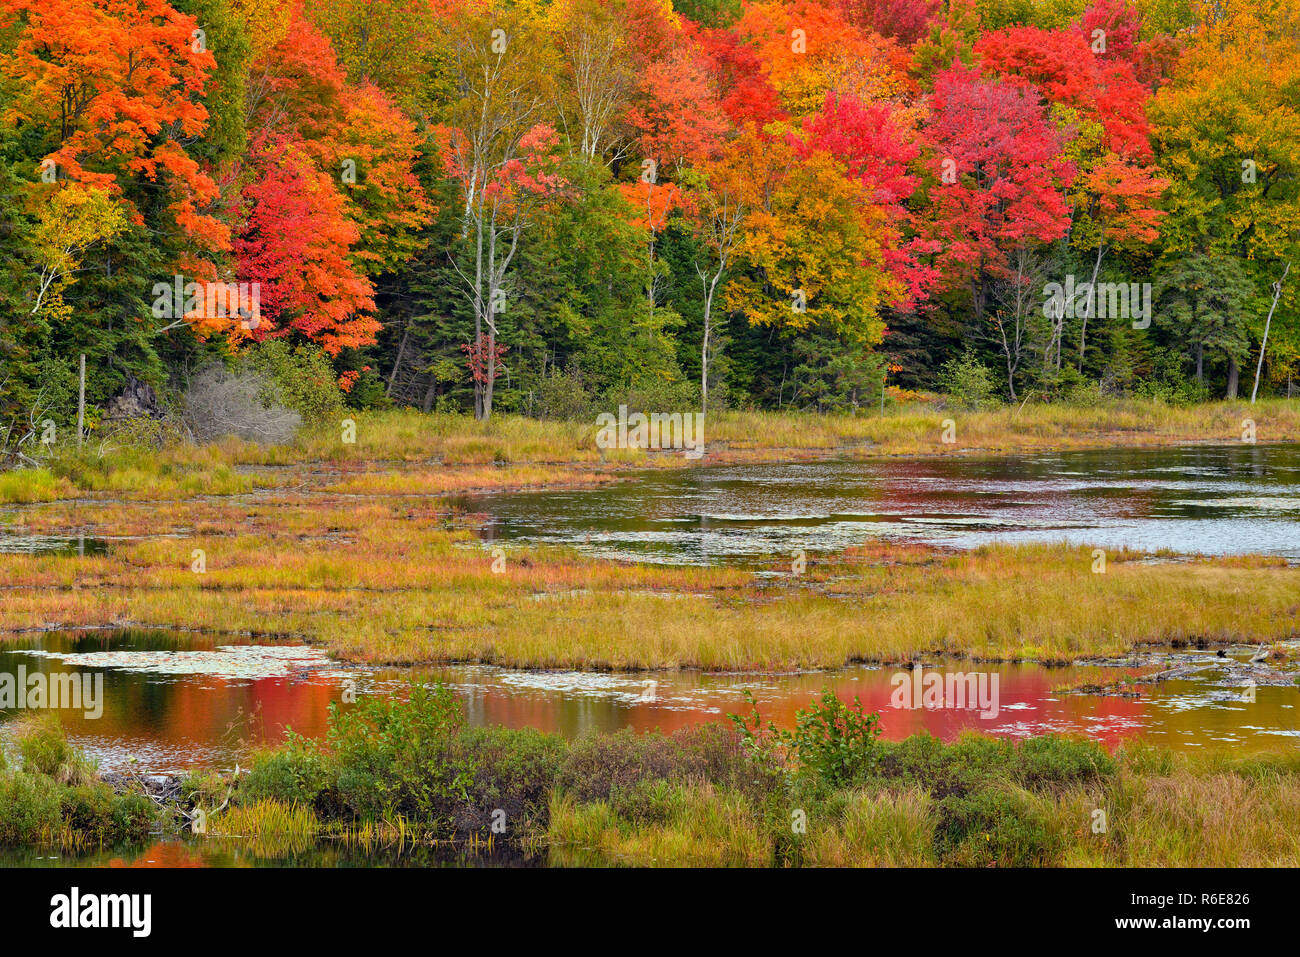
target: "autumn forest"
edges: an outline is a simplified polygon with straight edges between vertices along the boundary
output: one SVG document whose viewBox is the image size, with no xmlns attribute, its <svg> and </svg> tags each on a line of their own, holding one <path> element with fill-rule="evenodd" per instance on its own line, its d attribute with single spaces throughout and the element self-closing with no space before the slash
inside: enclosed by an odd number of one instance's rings
<svg viewBox="0 0 1300 957">
<path fill-rule="evenodd" d="M 349 405 L 575 418 L 624 401 L 649 408 L 867 410 L 926 391 L 973 392 L 975 401 L 1084 401 L 1126 394 L 1180 403 L 1245 394 L 1290 395 L 1300 363 L 1300 9 L 1294 1 L 1095 0 L 237 0 L 0 0 L 0 412 L 72 417 L 82 354 L 92 408 L 140 382 L 166 397 L 210 363 L 257 363 L 292 389 L 339 388 Z"/>
</svg>

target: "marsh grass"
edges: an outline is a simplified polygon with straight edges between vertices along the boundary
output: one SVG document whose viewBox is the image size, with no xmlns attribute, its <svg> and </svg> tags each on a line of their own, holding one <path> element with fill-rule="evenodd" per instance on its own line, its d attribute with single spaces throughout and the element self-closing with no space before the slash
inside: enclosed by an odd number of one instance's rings
<svg viewBox="0 0 1300 957">
<path fill-rule="evenodd" d="M 260 857 L 272 858 L 283 857 L 307 851 L 316 843 L 321 826 L 312 808 L 266 800 L 244 805 L 236 805 L 211 818 L 209 829 L 210 836 L 240 838 L 244 846 Z"/>
<path fill-rule="evenodd" d="M 948 744 L 924 734 L 893 743 L 862 739 L 845 746 L 871 753 L 846 780 L 831 767 L 813 767 L 811 777 L 769 773 L 766 762 L 795 762 L 793 751 L 755 750 L 725 724 L 665 736 L 657 732 L 593 734 L 572 742 L 528 730 L 480 729 L 459 742 L 475 754 L 478 770 L 486 775 L 459 795 L 463 810 L 335 816 L 317 823 L 257 796 L 244 832 L 312 834 L 368 850 L 466 841 L 466 832 L 451 828 L 452 819 L 482 821 L 502 793 L 531 794 L 545 805 L 544 813 L 523 815 L 512 809 L 506 841 L 544 855 L 551 866 L 836 866 L 964 867 L 1293 865 L 1300 861 L 1300 758 L 1290 753 L 1243 758 L 1220 754 L 1188 756 L 1140 746 L 1111 755 L 1095 742 L 1046 735 L 1018 742 L 967 734 Z M 338 778 L 373 775 L 378 789 L 388 768 L 339 753 Z M 478 826 L 468 846 L 490 848 L 496 836 Z M 824 702 L 810 706 L 808 714 L 829 713 Z M 327 781 L 316 801 L 330 801 Z M 401 708 L 430 710 L 417 700 Z M 813 733 L 827 722 L 805 721 Z"/>
<path fill-rule="evenodd" d="M 589 558 L 565 549 L 509 548 L 496 572 L 491 550 L 474 534 L 473 519 L 430 500 L 294 494 L 243 502 L 209 499 L 156 503 L 115 502 L 90 510 L 67 502 L 36 506 L 9 523 L 14 531 L 31 534 L 153 534 L 161 537 L 114 542 L 107 555 L 0 555 L 0 578 L 8 587 L 0 607 L 0 633 L 55 627 L 70 629 L 119 623 L 295 636 L 323 645 L 341 659 L 369 663 L 485 663 L 522 667 L 608 669 L 787 669 L 905 661 L 934 653 L 990 660 L 1070 661 L 1089 655 L 1121 655 L 1139 646 L 1278 642 L 1295 636 L 1300 618 L 1300 570 L 1277 562 L 1236 557 L 1181 559 L 1122 552 L 1109 556 L 1107 574 L 1093 574 L 1090 549 L 1057 544 L 987 546 L 965 552 L 878 543 L 811 560 L 803 577 L 763 578 L 742 569 L 623 565 Z M 205 572 L 193 571 L 195 550 L 204 552 Z"/>
<path fill-rule="evenodd" d="M 60 498 L 71 497 L 75 492 L 75 487 L 70 483 L 56 476 L 45 468 L 8 471 L 0 471 L 0 504 L 27 504 L 52 501 Z"/>
<path fill-rule="evenodd" d="M 842 791 L 827 801 L 824 812 L 810 828 L 804 854 L 805 863 L 812 866 L 843 867 L 929 867 L 938 864 L 935 848 L 936 821 L 933 816 L 933 801 L 927 791 L 912 788 L 897 792 L 858 790 Z"/>
<path fill-rule="evenodd" d="M 0 845 L 50 846 L 72 851 L 142 840 L 157 820 L 156 808 L 144 794 L 131 791 L 118 793 L 97 778 L 95 764 L 68 742 L 57 719 L 49 714 L 21 720 L 12 732 L 22 764 L 16 767 L 7 755 L 0 759 Z"/>
<path fill-rule="evenodd" d="M 89 495 L 155 499 L 238 494 L 300 478 L 321 466 L 333 471 L 392 470 L 394 477 L 355 477 L 324 484 L 362 494 L 435 494 L 461 489 L 511 486 L 512 476 L 481 471 L 519 467 L 513 478 L 524 485 L 555 478 L 544 466 L 568 468 L 557 480 L 573 482 L 580 471 L 617 467 L 688 468 L 698 464 L 786 460 L 834 454 L 856 456 L 943 455 L 1075 448 L 1239 442 L 1247 417 L 1255 423 L 1259 442 L 1300 440 L 1300 401 L 1220 402 L 1184 407 L 1128 398 L 1086 406 L 1030 405 L 967 413 L 918 403 L 890 408 L 886 415 L 832 416 L 795 412 L 733 411 L 709 414 L 705 427 L 706 455 L 697 461 L 672 452 L 598 449 L 596 421 L 556 422 L 505 415 L 481 423 L 463 414 L 424 414 L 410 410 L 352 411 L 302 432 L 288 445 L 266 447 L 232 437 L 198 447 L 162 433 L 144 441 L 105 441 L 81 451 L 59 447 L 43 469 L 0 474 L 0 503 L 26 503 Z M 941 441 L 946 418 L 956 425 L 956 443 Z M 343 442 L 345 418 L 355 424 L 355 442 Z M 429 467 L 453 471 L 434 474 Z"/>
<path fill-rule="evenodd" d="M 648 867 L 748 867 L 769 865 L 772 860 L 771 842 L 763 833 L 759 815 L 739 793 L 716 790 L 711 784 L 671 787 L 665 795 L 662 820 L 649 824 L 618 814 L 607 801 L 580 805 L 568 796 L 558 796 L 551 804 L 547 843 L 550 849 L 549 860 L 553 866 L 585 866 L 614 865 Z"/>
</svg>

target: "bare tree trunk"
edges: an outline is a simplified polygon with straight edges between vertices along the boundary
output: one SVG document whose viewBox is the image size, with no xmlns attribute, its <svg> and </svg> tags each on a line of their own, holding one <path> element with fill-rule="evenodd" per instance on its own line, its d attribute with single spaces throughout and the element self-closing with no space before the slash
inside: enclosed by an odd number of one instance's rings
<svg viewBox="0 0 1300 957">
<path fill-rule="evenodd" d="M 1280 297 L 1283 283 L 1288 276 L 1291 265 L 1288 261 L 1282 276 L 1273 286 L 1274 295 L 1266 321 L 1254 383 L 1251 399 L 1251 404 L 1255 404 L 1267 344 L 1271 320 Z"/>
<path fill-rule="evenodd" d="M 717 286 L 726 268 L 727 257 L 723 256 L 719 262 L 718 268 L 710 280 L 706 280 L 705 274 L 696 267 L 704 288 L 704 321 L 701 354 L 702 361 L 701 378 L 701 412 L 707 411 L 708 391 L 708 371 L 710 355 L 710 344 L 712 328 L 711 313 Z"/>
<path fill-rule="evenodd" d="M 403 333 L 390 375 L 388 379 L 386 390 L 386 396 L 391 397 L 393 386 L 401 366 L 405 353 L 410 333 L 410 322 L 408 321 Z"/>
<path fill-rule="evenodd" d="M 1098 250 L 1089 285 L 1089 304 L 1084 314 L 1080 332 L 1080 345 L 1078 371 L 1082 374 L 1086 344 L 1086 329 L 1088 320 L 1096 307 L 1097 298 L 1096 283 L 1105 247 L 1103 243 L 1098 245 Z"/>
<path fill-rule="evenodd" d="M 483 303 L 482 293 L 483 273 L 483 220 L 481 212 L 476 221 L 476 254 L 474 292 L 475 334 L 471 356 L 472 360 L 477 360 L 477 353 L 482 337 L 482 325 Z M 474 381 L 474 394 L 475 416 L 477 420 L 483 420 L 483 384 L 476 375 Z"/>
<path fill-rule="evenodd" d="M 83 443 L 85 408 L 85 387 L 86 375 L 85 354 L 81 353 L 79 364 L 79 382 L 77 428 L 77 445 L 80 449 Z"/>
<path fill-rule="evenodd" d="M 710 299 L 706 298 L 704 309 L 704 322 L 702 346 L 701 393 L 701 412 L 707 412 L 708 390 L 708 370 L 710 327 L 711 315 L 710 317 L 711 304 Z"/>
<path fill-rule="evenodd" d="M 496 212 L 494 208 L 492 220 L 492 227 L 489 233 L 488 262 L 488 294 L 486 308 L 486 319 L 488 342 L 486 368 L 486 382 L 484 383 L 481 419 L 485 421 L 491 417 L 493 396 L 496 373 L 496 336 L 495 315 L 497 282 L 496 225 Z"/>
<path fill-rule="evenodd" d="M 1239 375 L 1239 366 L 1235 357 L 1229 358 L 1229 365 L 1227 387 L 1225 399 L 1234 400 L 1238 397 Z"/>
</svg>

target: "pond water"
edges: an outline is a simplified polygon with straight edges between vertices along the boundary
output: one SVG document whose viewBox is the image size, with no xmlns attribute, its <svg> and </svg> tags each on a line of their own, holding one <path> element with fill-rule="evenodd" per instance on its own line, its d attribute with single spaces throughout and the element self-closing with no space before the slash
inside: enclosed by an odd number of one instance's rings
<svg viewBox="0 0 1300 957">
<path fill-rule="evenodd" d="M 29 635 L 0 644 L 0 691 L 7 676 L 74 675 L 102 680 L 102 707 L 57 710 L 71 738 L 109 769 L 164 773 L 199 767 L 233 768 L 259 746 L 282 741 L 287 727 L 311 736 L 323 736 L 332 702 L 346 708 L 345 695 L 404 694 L 411 680 L 445 682 L 461 697 L 471 723 L 536 728 L 569 736 L 625 728 L 669 731 L 747 711 L 745 691 L 753 692 L 763 717 L 786 727 L 824 688 L 880 714 L 884 736 L 895 740 L 923 730 L 949 740 L 967 729 L 1013 737 L 1055 732 L 1085 735 L 1112 748 L 1137 739 L 1177 749 L 1280 750 L 1300 746 L 1298 658 L 1254 670 L 1246 663 L 1253 649 L 1231 649 L 1226 658 L 1202 651 L 1154 652 L 1114 663 L 1082 662 L 1062 667 L 925 662 L 925 673 L 974 672 L 991 695 L 986 707 L 897 707 L 898 688 L 913 677 L 893 668 L 856 667 L 794 674 L 671 672 L 644 675 L 512 670 L 478 666 L 383 670 L 338 664 L 314 647 L 201 634 L 130 630 Z M 968 548 L 992 541 L 1055 541 L 1209 554 L 1261 552 L 1300 563 L 1300 446 L 1240 446 L 1128 449 L 998 457 L 730 466 L 638 472 L 623 483 L 595 488 L 491 494 L 461 499 L 458 505 L 486 515 L 485 538 L 565 544 L 605 557 L 680 564 L 760 564 L 767 555 L 795 550 L 830 551 L 880 538 Z M 438 850 L 377 861 L 376 854 L 327 845 L 265 859 L 241 845 L 172 840 L 75 859 L 33 849 L 0 853 L 0 865 L 200 866 L 267 863 L 528 864 L 536 861 Z M 0 540 L 3 551 L 97 553 L 112 544 L 104 539 L 10 538 Z M 0 697 L 0 742 L 26 710 Z M 1082 686 L 1114 688 L 1126 676 L 1137 684 L 1121 693 L 1081 693 Z M 1142 680 L 1173 669 L 1171 680 Z"/>
<path fill-rule="evenodd" d="M 1256 688 L 1243 687 L 1240 667 L 1252 649 L 1237 649 L 1229 660 L 1208 652 L 1160 653 L 1108 664 L 1091 663 L 1049 668 L 1033 664 L 999 665 L 929 662 L 920 674 L 966 672 L 985 676 L 985 707 L 896 707 L 898 688 L 914 676 L 893 668 L 857 667 L 791 674 L 665 672 L 642 675 L 512 670 L 475 665 L 411 670 L 355 668 L 331 662 L 320 650 L 300 645 L 242 643 L 226 638 L 172 633 L 125 631 L 72 634 L 51 633 L 5 644 L 0 652 L 0 675 L 71 675 L 102 676 L 101 706 L 62 707 L 57 711 L 71 738 L 99 760 L 103 769 L 172 772 L 194 767 L 231 768 L 260 744 L 282 741 L 286 727 L 311 736 L 324 735 L 331 702 L 346 708 L 345 690 L 361 695 L 404 694 L 412 679 L 444 681 L 462 698 L 470 723 L 532 727 L 574 736 L 590 731 L 676 729 L 748 711 L 744 693 L 751 690 L 764 717 L 785 726 L 825 688 L 880 714 L 884 736 L 895 739 L 924 730 L 949 740 L 966 729 L 1015 737 L 1054 732 L 1082 734 L 1113 747 L 1137 738 L 1179 749 L 1229 747 L 1239 750 L 1272 750 L 1300 745 L 1300 689 L 1287 669 L 1256 676 Z M 1143 685 L 1134 697 L 1077 693 L 1079 685 L 1110 685 L 1125 676 L 1143 676 L 1175 666 L 1185 672 L 1178 679 Z M 0 711 L 0 739 L 8 736 L 23 707 Z"/>
<path fill-rule="evenodd" d="M 86 536 L 82 534 L 74 536 L 22 535 L 0 532 L 0 553 L 17 554 L 49 554 L 86 556 L 107 554 L 110 540 L 100 537 Z"/>
<path fill-rule="evenodd" d="M 775 553 L 834 551 L 874 539 L 918 541 L 953 547 L 971 547 L 990 542 L 1057 542 L 1206 554 L 1265 553 L 1300 563 L 1300 445 L 1233 445 L 1150 449 L 1109 449 L 992 457 L 953 455 L 923 459 L 736 465 L 642 471 L 628 481 L 595 488 L 487 494 L 460 499 L 462 507 L 488 515 L 485 538 L 571 545 L 601 557 L 678 564 L 746 563 Z"/>
</svg>

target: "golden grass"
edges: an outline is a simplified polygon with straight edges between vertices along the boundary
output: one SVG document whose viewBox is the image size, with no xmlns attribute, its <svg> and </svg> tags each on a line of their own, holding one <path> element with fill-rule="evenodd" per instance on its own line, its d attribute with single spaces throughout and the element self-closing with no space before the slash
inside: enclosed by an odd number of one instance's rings
<svg viewBox="0 0 1300 957">
<path fill-rule="evenodd" d="M 843 806 L 828 820 L 815 819 L 809 823 L 807 839 L 803 848 L 803 861 L 811 866 L 844 867 L 924 867 L 937 865 L 934 844 L 936 822 L 932 814 L 932 802 L 928 792 L 910 789 L 900 792 L 851 792 L 844 796 Z"/>
<path fill-rule="evenodd" d="M 742 569 L 616 565 L 560 550 L 508 550 L 498 573 L 488 544 L 478 541 L 467 519 L 427 499 L 290 494 L 246 502 L 218 499 L 153 504 L 116 502 L 94 508 L 61 502 L 23 510 L 15 528 L 45 534 L 160 534 L 171 537 L 115 542 L 107 555 L 0 555 L 0 632 L 121 625 L 194 628 L 297 636 L 322 644 L 342 659 L 375 663 L 478 662 L 527 667 L 611 669 L 781 669 L 837 666 L 860 660 L 894 662 L 939 652 L 987 659 L 1063 661 L 1090 655 L 1120 655 L 1140 644 L 1262 642 L 1294 637 L 1300 621 L 1300 571 L 1273 562 L 1226 559 L 1149 563 L 1134 554 L 1110 555 L 1105 574 L 1092 574 L 1091 550 L 1060 545 L 1000 546 L 956 554 L 918 546 L 874 545 L 811 561 L 804 576 L 762 580 Z M 200 551 L 205 571 L 193 571 Z"/>
<path fill-rule="evenodd" d="M 1043 844 L 1021 848 L 1047 866 L 1096 867 L 1294 867 L 1300 864 L 1300 755 L 1268 755 L 1239 759 L 1217 753 L 1197 757 L 1142 747 L 1137 754 L 1120 753 L 1117 772 L 1091 788 L 1027 790 L 991 779 L 981 785 L 1012 795 L 1024 818 L 1042 826 Z M 771 865 L 776 859 L 781 818 L 759 822 L 742 801 L 731 805 L 706 785 L 691 784 L 680 787 L 668 820 L 641 821 L 618 816 L 607 804 L 580 805 L 565 795 L 552 800 L 548 861 L 553 865 Z M 937 800 L 924 788 L 837 791 L 808 805 L 806 835 L 779 835 L 791 862 L 805 866 L 860 867 L 920 867 L 970 864 L 968 845 L 939 852 L 943 812 Z"/>
<path fill-rule="evenodd" d="M 242 844 L 259 857 L 276 858 L 306 851 L 313 847 L 321 825 L 312 808 L 272 801 L 262 801 L 247 805 L 235 805 L 211 817 L 208 828 L 209 836 L 216 838 L 241 838 Z"/>
<path fill-rule="evenodd" d="M 1108 828 L 1104 840 L 1088 842 L 1069 856 L 1066 863 L 1153 867 L 1223 866 L 1228 867 L 1295 866 L 1300 863 L 1300 755 L 1292 753 L 1238 757 L 1231 753 L 1181 754 L 1141 747 L 1121 756 L 1120 772 L 1104 797 Z"/>
<path fill-rule="evenodd" d="M 0 503 L 26 504 L 51 501 L 59 498 L 70 497 L 75 493 L 74 487 L 64 479 L 57 478 L 45 469 L 26 469 L 14 471 L 0 471 Z"/>
<path fill-rule="evenodd" d="M 552 799 L 546 840 L 549 846 L 548 862 L 553 866 L 724 867 L 767 866 L 771 861 L 771 849 L 753 807 L 738 794 L 720 793 L 707 783 L 678 789 L 667 821 L 648 827 L 637 827 L 615 813 L 607 803 L 579 804 L 567 795 Z"/>
<path fill-rule="evenodd" d="M 344 443 L 343 419 L 305 431 L 289 446 L 267 447 L 232 439 L 200 447 L 172 443 L 159 450 L 128 448 L 80 457 L 66 452 L 51 464 L 54 474 L 37 470 L 0 474 L 0 503 L 27 503 L 85 495 L 158 500 L 234 494 L 299 482 L 362 494 L 437 494 L 464 489 L 577 481 L 584 471 L 618 466 L 686 468 L 701 464 L 814 458 L 831 454 L 855 456 L 952 455 L 1076 448 L 1240 442 L 1245 419 L 1254 421 L 1258 442 L 1300 441 L 1300 402 L 1292 400 L 1237 401 L 1178 407 L 1142 400 L 1115 400 L 1091 406 L 1031 405 L 974 413 L 915 404 L 892 409 L 884 415 L 832 416 L 794 412 L 710 412 L 705 423 L 706 455 L 694 460 L 677 453 L 598 449 L 596 421 L 551 422 L 506 415 L 484 423 L 462 414 L 426 414 L 402 410 L 345 413 L 355 427 L 355 442 Z M 955 442 L 943 442 L 944 422 L 953 420 Z M 361 476 L 337 473 L 374 472 L 377 465 L 394 474 Z"/>
</svg>

